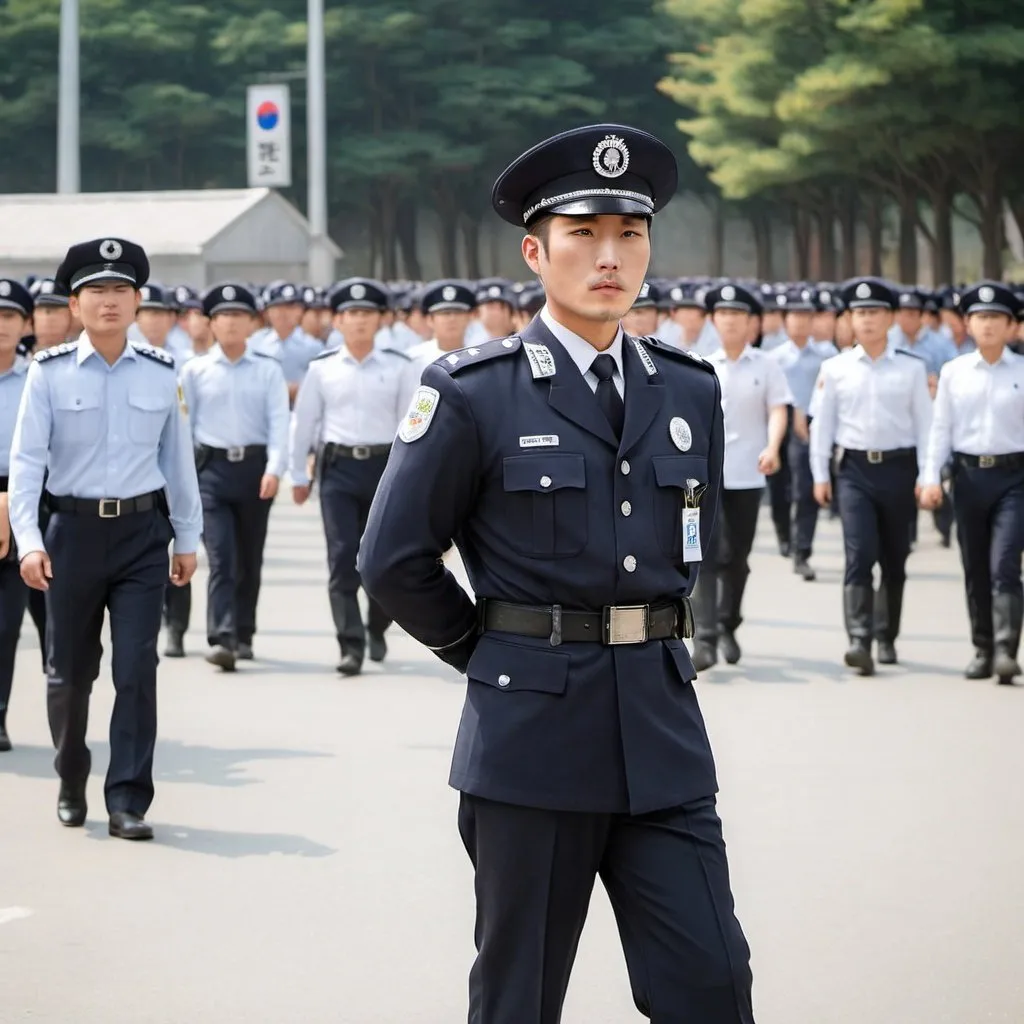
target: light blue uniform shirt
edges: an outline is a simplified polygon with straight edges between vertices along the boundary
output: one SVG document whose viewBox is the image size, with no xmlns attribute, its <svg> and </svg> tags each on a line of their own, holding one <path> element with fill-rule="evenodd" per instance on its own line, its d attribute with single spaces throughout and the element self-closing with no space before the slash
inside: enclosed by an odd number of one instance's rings
<svg viewBox="0 0 1024 1024">
<path fill-rule="evenodd" d="M 181 381 L 195 443 L 221 449 L 255 445 L 267 445 L 266 473 L 280 477 L 286 468 L 289 424 L 289 397 L 281 365 L 274 359 L 247 346 L 241 357 L 232 363 L 218 343 L 205 354 L 194 358 L 182 370 Z"/>
<path fill-rule="evenodd" d="M 929 375 L 938 375 L 944 364 L 957 357 L 958 353 L 956 346 L 950 339 L 937 332 L 922 328 L 916 340 L 910 341 L 898 325 L 894 324 L 888 332 L 889 343 L 896 348 L 902 348 L 919 356 L 925 360 Z"/>
<path fill-rule="evenodd" d="M 820 367 L 825 360 L 838 353 L 830 343 L 808 341 L 802 349 L 788 338 L 782 345 L 771 350 L 768 356 L 777 362 L 784 372 L 792 394 L 795 406 L 804 413 L 808 413 Z"/>
<path fill-rule="evenodd" d="M 187 413 L 181 408 L 173 359 L 161 350 L 131 342 L 111 367 L 95 350 L 85 332 L 77 342 L 42 351 L 30 365 L 14 431 L 9 488 L 11 525 L 21 554 L 45 550 L 37 519 L 45 472 L 49 471 L 46 487 L 54 495 L 87 499 L 128 498 L 166 488 L 176 555 L 196 552 L 202 529 L 202 511 Z"/>
<path fill-rule="evenodd" d="M 324 352 L 324 345 L 304 332 L 300 327 L 296 327 L 292 334 L 282 340 L 271 328 L 258 332 L 249 339 L 255 350 L 275 358 L 281 365 L 286 380 L 289 384 L 300 383 L 304 378 L 312 360 Z"/>
<path fill-rule="evenodd" d="M 20 358 L 16 358 L 13 367 L 7 372 L 0 374 L 0 476 L 9 476 L 10 452 L 20 400 L 25 384 L 29 364 Z"/>
</svg>

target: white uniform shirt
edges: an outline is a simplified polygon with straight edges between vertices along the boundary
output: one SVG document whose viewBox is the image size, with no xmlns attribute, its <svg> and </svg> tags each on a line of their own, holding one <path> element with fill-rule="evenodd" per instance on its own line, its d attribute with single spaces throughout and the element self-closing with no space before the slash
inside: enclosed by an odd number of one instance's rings
<svg viewBox="0 0 1024 1024">
<path fill-rule="evenodd" d="M 922 481 L 926 485 L 939 485 L 941 470 L 953 452 L 975 455 L 997 455 L 1024 452 L 1024 357 L 1007 349 L 994 364 L 987 363 L 977 351 L 962 355 L 944 365 L 940 374 Z"/>
<path fill-rule="evenodd" d="M 421 366 L 402 353 L 385 349 L 374 349 L 360 362 L 344 347 L 325 353 L 311 362 L 297 395 L 291 427 L 289 450 L 289 465 L 293 484 L 304 485 L 308 483 L 306 460 L 309 451 L 323 443 L 331 442 L 347 446 L 389 444 L 393 442 L 399 425 L 406 413 L 420 380 Z"/>
<path fill-rule="evenodd" d="M 624 332 L 620 324 L 615 338 L 609 348 L 599 351 L 590 343 L 556 321 L 545 306 L 540 313 L 540 317 L 547 328 L 562 345 L 579 369 L 586 383 L 595 394 L 599 381 L 597 377 L 591 370 L 594 359 L 601 354 L 610 354 L 615 362 L 615 370 L 612 380 L 620 396 L 624 397 L 624 382 L 622 348 Z"/>
<path fill-rule="evenodd" d="M 881 451 L 909 448 L 917 448 L 919 468 L 923 465 L 932 413 L 927 381 L 927 364 L 917 356 L 891 346 L 875 361 L 859 344 L 822 363 L 819 373 L 811 426 L 810 459 L 814 483 L 829 483 L 829 468 L 834 444 L 855 451 Z"/>
<path fill-rule="evenodd" d="M 766 478 L 758 469 L 758 459 L 768 442 L 768 416 L 774 407 L 793 403 L 793 399 L 785 375 L 778 363 L 765 353 L 748 345 L 735 361 L 728 359 L 722 347 L 707 358 L 717 372 L 721 384 L 725 437 L 723 488 L 733 490 L 762 488 Z"/>
</svg>

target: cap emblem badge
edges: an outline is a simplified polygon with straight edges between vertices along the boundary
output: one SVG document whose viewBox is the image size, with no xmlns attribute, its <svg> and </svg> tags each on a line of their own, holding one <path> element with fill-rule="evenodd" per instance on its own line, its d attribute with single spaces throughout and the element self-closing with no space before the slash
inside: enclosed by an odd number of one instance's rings
<svg viewBox="0 0 1024 1024">
<path fill-rule="evenodd" d="M 456 298 L 457 292 L 456 288 L 450 285 L 444 287 L 442 291 L 442 299 L 446 302 L 451 302 Z"/>
<path fill-rule="evenodd" d="M 222 288 L 222 297 L 224 301 L 233 301 L 236 297 L 236 291 L 234 287 L 230 285 L 227 285 Z"/>
<path fill-rule="evenodd" d="M 350 291 L 350 295 L 353 300 L 360 300 L 366 297 L 366 287 L 360 283 L 356 283 L 351 286 Z"/>
<path fill-rule="evenodd" d="M 867 282 L 863 282 L 857 286 L 855 294 L 858 299 L 866 299 L 871 297 L 871 286 Z"/>
<path fill-rule="evenodd" d="M 726 284 L 721 291 L 721 299 L 728 302 L 734 301 L 736 297 L 735 287 Z"/>
<path fill-rule="evenodd" d="M 118 260 L 123 255 L 123 249 L 120 243 L 113 239 L 107 239 L 100 244 L 99 249 L 99 253 L 105 260 L 112 261 Z"/>
<path fill-rule="evenodd" d="M 595 148 L 592 159 L 594 170 L 603 177 L 610 178 L 616 178 L 622 175 L 627 170 L 630 158 L 628 149 L 623 139 L 613 135 L 607 135 Z"/>
<path fill-rule="evenodd" d="M 991 303 L 995 297 L 995 292 L 990 286 L 983 286 L 979 289 L 978 296 L 982 303 Z"/>
</svg>

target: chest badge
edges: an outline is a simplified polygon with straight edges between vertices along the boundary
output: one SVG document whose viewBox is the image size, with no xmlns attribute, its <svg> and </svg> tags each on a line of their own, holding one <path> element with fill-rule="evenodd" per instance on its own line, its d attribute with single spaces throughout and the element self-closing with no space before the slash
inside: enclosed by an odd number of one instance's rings
<svg viewBox="0 0 1024 1024">
<path fill-rule="evenodd" d="M 675 417 L 670 421 L 669 428 L 670 437 L 673 443 L 680 451 L 685 452 L 689 451 L 692 446 L 692 432 L 690 427 L 686 420 L 680 417 Z"/>
</svg>

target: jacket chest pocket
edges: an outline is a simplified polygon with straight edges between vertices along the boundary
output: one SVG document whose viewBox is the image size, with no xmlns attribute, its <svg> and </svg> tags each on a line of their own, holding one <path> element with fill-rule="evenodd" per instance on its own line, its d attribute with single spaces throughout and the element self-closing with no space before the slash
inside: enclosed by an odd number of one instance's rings
<svg viewBox="0 0 1024 1024">
<path fill-rule="evenodd" d="M 582 454 L 558 453 L 538 453 L 508 457 L 503 460 L 503 482 L 505 494 L 506 534 L 512 547 L 522 554 L 532 557 L 568 557 L 581 554 L 588 540 L 585 458 Z"/>
<path fill-rule="evenodd" d="M 653 511 L 656 535 L 664 553 L 675 559 L 682 557 L 683 528 L 682 521 L 686 492 L 692 485 L 702 489 L 708 482 L 707 456 L 699 455 L 667 455 L 652 457 L 656 485 L 653 497 Z"/>
<path fill-rule="evenodd" d="M 100 436 L 103 422 L 103 417 L 99 399 L 92 396 L 68 396 L 54 399 L 53 412 L 55 433 L 58 443 L 73 445 L 84 445 L 96 443 Z"/>
<path fill-rule="evenodd" d="M 169 403 L 162 397 L 144 394 L 131 394 L 128 399 L 129 409 L 129 425 L 130 429 L 129 440 L 134 444 L 155 445 L 159 440 L 170 409 Z"/>
</svg>

